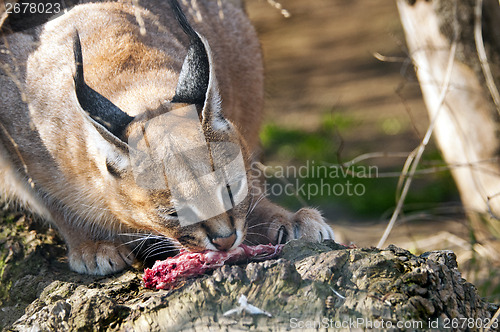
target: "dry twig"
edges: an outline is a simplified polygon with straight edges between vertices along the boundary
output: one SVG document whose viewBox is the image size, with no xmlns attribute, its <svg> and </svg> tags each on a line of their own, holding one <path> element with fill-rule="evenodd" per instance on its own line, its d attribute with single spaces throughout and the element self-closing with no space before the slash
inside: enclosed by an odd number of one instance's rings
<svg viewBox="0 0 500 332">
<path fill-rule="evenodd" d="M 423 139 L 418 147 L 411 153 L 406 162 L 403 170 L 401 176 L 400 184 L 402 189 L 397 200 L 397 205 L 385 230 L 377 246 L 378 248 L 382 247 L 385 243 L 396 222 L 401 211 L 410 188 L 413 178 L 424 151 L 429 142 L 435 127 L 436 122 L 442 108 L 447 93 L 449 88 L 451 79 L 457 45 L 457 41 L 458 31 L 455 31 L 455 35 L 454 40 L 451 46 L 448 61 L 445 78 L 442 86 L 436 111 Z"/>
<path fill-rule="evenodd" d="M 500 315 L 500 308 L 499 308 L 494 315 L 487 326 L 486 325 L 485 332 L 488 332 L 491 328 L 494 322 L 498 321 L 498 319 Z"/>
<path fill-rule="evenodd" d="M 475 12 L 474 32 L 474 36 L 476 47 L 477 52 L 480 62 L 482 71 L 489 91 L 495 105 L 498 113 L 500 114 L 500 95 L 493 78 L 492 72 L 490 67 L 485 49 L 484 44 L 482 33 L 482 14 L 483 0 L 476 0 L 474 14 Z"/>
<path fill-rule="evenodd" d="M 274 0 L 267 0 L 268 3 L 275 8 L 281 11 L 279 12 L 286 18 L 292 17 L 289 11 L 283 8 L 282 4 Z"/>
</svg>

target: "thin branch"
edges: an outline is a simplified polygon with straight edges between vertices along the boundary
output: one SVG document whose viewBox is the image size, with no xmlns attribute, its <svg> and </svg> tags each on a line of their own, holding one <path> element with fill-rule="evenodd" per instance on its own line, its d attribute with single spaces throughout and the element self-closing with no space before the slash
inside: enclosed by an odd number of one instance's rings
<svg viewBox="0 0 500 332">
<path fill-rule="evenodd" d="M 14 64 L 14 69 L 6 63 L 0 63 L 0 69 L 5 73 L 16 86 L 19 91 L 20 96 L 23 103 L 27 103 L 27 98 L 26 94 L 24 90 L 23 84 L 16 73 L 18 74 L 19 70 L 19 67 L 16 59 L 9 49 L 9 44 L 5 35 L 2 35 L 4 48 L 3 53 L 10 54 L 11 60 Z M 34 182 L 29 173 L 28 167 L 21 153 L 18 145 L 10 134 L 8 130 L 4 124 L 0 123 L 0 128 L 1 130 L 10 142 L 17 156 L 23 167 L 23 169 L 26 174 L 27 180 L 30 186 L 34 189 Z M 2 25 L 4 21 L 0 21 L 0 29 Z"/>
<path fill-rule="evenodd" d="M 354 177 L 365 178 L 397 178 L 395 177 L 405 178 L 404 171 L 408 167 L 404 166 L 403 171 L 393 172 L 378 172 L 374 175 L 367 175 L 364 171 L 362 176 L 357 176 L 357 173 L 350 169 L 353 166 L 365 160 L 383 158 L 409 158 L 413 152 L 373 152 L 371 153 L 366 153 L 341 164 L 335 164 L 324 162 L 321 164 L 334 168 L 341 168 L 346 172 L 344 173 Z M 498 176 L 500 177 L 500 173 L 485 168 L 481 168 L 481 164 L 500 162 L 500 157 L 488 158 L 490 159 L 480 160 L 475 162 L 459 163 L 440 165 L 421 169 L 415 171 L 415 175 L 432 174 L 440 172 L 447 171 L 458 168 L 473 168 L 488 174 Z"/>
<path fill-rule="evenodd" d="M 378 60 L 382 62 L 398 63 L 405 62 L 407 61 L 408 57 L 403 57 L 385 56 L 378 52 L 374 52 L 372 55 Z"/>
<path fill-rule="evenodd" d="M 5 12 L 1 14 L 0 17 L 0 30 L 1 28 L 2 27 L 4 23 L 7 18 L 8 15 L 7 12 Z"/>
<path fill-rule="evenodd" d="M 28 168 L 26 163 L 19 149 L 19 147 L 10 134 L 5 126 L 1 123 L 0 122 L 0 127 L 4 133 L 5 135 L 11 143 L 15 152 L 19 159 L 19 160 L 23 166 L 23 169 L 26 174 L 27 179 L 29 184 L 33 189 L 35 185 L 33 180 L 29 174 Z"/>
<path fill-rule="evenodd" d="M 405 82 L 410 82 L 410 80 L 407 76 L 408 67 L 412 62 L 411 56 L 404 50 L 406 57 L 385 56 L 378 52 L 373 53 L 373 56 L 378 60 L 382 62 L 397 63 L 402 63 L 400 71 L 401 76 L 406 79 L 396 87 L 395 92 L 399 97 L 411 121 L 410 122 L 418 138 L 422 138 L 420 132 L 416 125 L 416 122 L 412 113 L 411 108 L 406 100 L 403 95 L 403 89 L 407 83 Z"/>
<path fill-rule="evenodd" d="M 439 102 L 435 113 L 424 137 L 422 141 L 416 150 L 415 155 L 416 156 L 410 155 L 407 161 L 407 166 L 402 174 L 402 178 L 406 177 L 401 193 L 398 198 L 396 208 L 377 246 L 379 248 L 383 246 L 392 230 L 401 211 L 406 198 L 418 165 L 425 149 L 429 142 L 438 118 L 446 97 L 450 84 L 454 62 L 457 45 L 457 33 L 455 33 L 454 41 L 451 46 L 445 78 L 439 98 Z M 409 175 L 406 174 L 406 168 L 410 168 Z"/>
<path fill-rule="evenodd" d="M 495 83 L 493 77 L 488 61 L 487 55 L 485 50 L 483 38 L 482 33 L 482 12 L 483 0 L 476 0 L 475 9 L 474 37 L 476 46 L 477 53 L 480 61 L 482 71 L 485 78 L 488 89 L 496 107 L 498 113 L 500 114 L 500 95 Z"/>
<path fill-rule="evenodd" d="M 144 21 L 142 17 L 141 12 L 142 7 L 139 4 L 139 0 L 132 0 L 133 5 L 134 9 L 134 13 L 135 17 L 140 29 L 140 34 L 143 36 L 147 35 L 146 34 L 146 29 Z"/>
<path fill-rule="evenodd" d="M 495 213 L 494 212 L 491 206 L 491 200 L 499 196 L 500 196 L 500 192 L 498 192 L 495 194 L 487 197 L 486 203 L 489 215 L 494 219 L 498 221 L 499 219 L 500 221 L 500 217 Z"/>
<path fill-rule="evenodd" d="M 405 184 L 409 181 L 411 182 L 416 171 L 416 169 L 410 167 L 413 165 L 418 165 L 420 158 L 414 163 L 420 150 L 424 151 L 420 148 L 423 146 L 423 142 L 409 154 L 406 160 L 402 170 L 400 174 L 399 179 L 397 186 L 396 193 L 396 204 L 398 205 L 400 201 L 405 199 L 406 195 L 405 193 L 403 198 L 400 197 L 403 195 Z M 405 202 L 401 203 L 401 209 L 403 204 Z"/>
<path fill-rule="evenodd" d="M 486 325 L 485 332 L 488 332 L 491 328 L 493 324 L 493 323 L 497 322 L 500 315 L 500 308 L 499 308 L 494 315 L 487 326 Z"/>
<path fill-rule="evenodd" d="M 381 158 L 393 157 L 396 158 L 405 158 L 409 155 L 408 154 L 407 152 L 397 152 L 393 153 L 389 152 L 374 152 L 370 153 L 366 153 L 359 156 L 348 161 L 338 165 L 338 167 L 341 167 L 348 168 L 362 161 L 370 159 Z"/>
<path fill-rule="evenodd" d="M 417 122 L 414 116 L 411 108 L 406 99 L 403 95 L 403 89 L 405 85 L 408 80 L 406 80 L 399 84 L 395 90 L 395 92 L 398 96 L 405 109 L 407 114 L 410 119 L 410 122 L 416 135 L 420 140 L 422 136 L 417 126 Z"/>
<path fill-rule="evenodd" d="M 224 20 L 224 14 L 222 6 L 222 0 L 217 0 L 217 5 L 219 9 L 219 18 L 222 20 Z"/>
<path fill-rule="evenodd" d="M 267 0 L 268 3 L 273 7 L 281 11 L 279 12 L 286 18 L 292 17 L 289 11 L 283 8 L 282 4 L 274 0 Z"/>
<path fill-rule="evenodd" d="M 6 8 L 6 2 L 4 1 L 0 1 L 0 31 L 4 23 L 8 16 L 8 14 Z M 1 8 L 2 7 L 4 8 Z"/>
</svg>

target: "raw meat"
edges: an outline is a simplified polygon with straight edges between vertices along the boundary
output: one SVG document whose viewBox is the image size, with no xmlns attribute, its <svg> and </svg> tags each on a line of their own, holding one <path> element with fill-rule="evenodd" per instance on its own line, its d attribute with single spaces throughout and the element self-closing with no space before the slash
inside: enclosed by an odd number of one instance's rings
<svg viewBox="0 0 500 332">
<path fill-rule="evenodd" d="M 145 268 L 143 279 L 143 284 L 146 288 L 167 289 L 175 288 L 180 282 L 192 277 L 198 276 L 222 266 L 227 263 L 232 263 L 262 260 L 273 258 L 277 256 L 281 251 L 283 245 L 269 245 L 252 246 L 242 245 L 230 251 L 212 251 L 194 252 L 184 251 L 175 256 L 162 261 L 157 261 L 151 269 Z"/>
</svg>

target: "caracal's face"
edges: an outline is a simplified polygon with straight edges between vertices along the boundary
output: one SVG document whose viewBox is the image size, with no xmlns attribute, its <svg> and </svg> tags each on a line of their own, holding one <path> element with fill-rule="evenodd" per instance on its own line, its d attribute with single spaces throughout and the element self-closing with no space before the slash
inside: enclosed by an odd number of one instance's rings
<svg viewBox="0 0 500 332">
<path fill-rule="evenodd" d="M 120 219 L 125 220 L 131 228 L 149 230 L 175 240 L 184 247 L 193 251 L 210 250 L 229 250 L 241 244 L 246 234 L 246 218 L 250 202 L 250 182 L 247 173 L 250 161 L 245 143 L 235 127 L 227 120 L 215 119 L 218 123 L 207 122 L 200 118 L 195 105 L 167 105 L 168 111 L 158 115 L 143 117 L 131 123 L 127 130 L 127 143 L 129 147 L 128 155 L 119 154 L 114 160 L 107 158 L 108 168 L 114 175 L 111 179 L 111 185 L 122 193 L 124 206 L 115 210 L 127 212 L 120 215 Z"/>
</svg>

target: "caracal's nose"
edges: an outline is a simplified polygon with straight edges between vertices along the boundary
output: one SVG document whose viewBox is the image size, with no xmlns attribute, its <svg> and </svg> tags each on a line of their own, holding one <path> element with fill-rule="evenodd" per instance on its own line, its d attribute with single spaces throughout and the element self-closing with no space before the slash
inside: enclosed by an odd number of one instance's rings
<svg viewBox="0 0 500 332">
<path fill-rule="evenodd" d="M 211 241 L 218 250 L 220 250 L 224 251 L 229 249 L 232 247 L 236 240 L 236 233 L 233 232 L 232 234 L 226 237 L 217 237 L 212 239 Z"/>
</svg>

